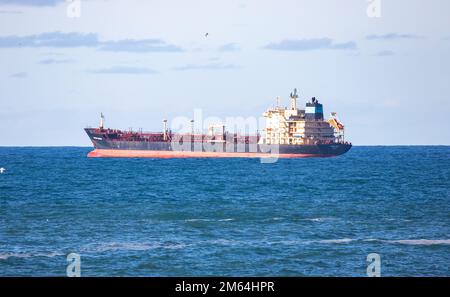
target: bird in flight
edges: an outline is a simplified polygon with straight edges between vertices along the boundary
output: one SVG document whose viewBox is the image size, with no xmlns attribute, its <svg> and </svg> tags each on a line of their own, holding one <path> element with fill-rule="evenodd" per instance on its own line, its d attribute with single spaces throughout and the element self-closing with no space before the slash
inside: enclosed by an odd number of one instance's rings
<svg viewBox="0 0 450 297">
<path fill-rule="evenodd" d="M 205 35 L 206 38 L 209 34 L 208 31 Z"/>
<path fill-rule="evenodd" d="M 6 170 L 6 169 L 2 167 L 1 169 L 0 167 L 0 174 L 3 174 Z"/>
</svg>

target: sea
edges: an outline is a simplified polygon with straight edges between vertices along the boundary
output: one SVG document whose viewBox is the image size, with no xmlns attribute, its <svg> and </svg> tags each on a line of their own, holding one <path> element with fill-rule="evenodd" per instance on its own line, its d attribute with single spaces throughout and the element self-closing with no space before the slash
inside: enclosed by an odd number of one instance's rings
<svg viewBox="0 0 450 297">
<path fill-rule="evenodd" d="M 261 163 L 259 159 L 117 159 L 87 158 L 90 147 L 0 147 L 0 164 L 5 170 L 0 176 L 0 276 L 66 276 L 76 254 L 81 276 L 351 276 L 364 277 L 375 271 L 382 276 L 450 276 L 450 146 L 354 146 L 346 155 L 330 158 L 282 159 L 274 163 Z M 373 254 L 377 255 L 377 268 L 373 268 Z"/>
</svg>

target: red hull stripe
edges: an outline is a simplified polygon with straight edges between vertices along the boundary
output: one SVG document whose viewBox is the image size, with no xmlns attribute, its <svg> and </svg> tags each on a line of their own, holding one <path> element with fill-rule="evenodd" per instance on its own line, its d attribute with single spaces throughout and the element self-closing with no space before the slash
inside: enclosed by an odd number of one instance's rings
<svg viewBox="0 0 450 297">
<path fill-rule="evenodd" d="M 327 157 L 326 155 L 306 154 L 277 154 L 263 153 L 225 152 L 208 152 L 174 151 L 163 151 L 141 150 L 125 150 L 103 149 L 96 149 L 88 153 L 88 157 L 103 157 L 126 158 L 230 158 L 234 157 L 241 158 L 265 158 L 269 157 L 280 158 L 296 158 L 319 157 Z"/>
</svg>

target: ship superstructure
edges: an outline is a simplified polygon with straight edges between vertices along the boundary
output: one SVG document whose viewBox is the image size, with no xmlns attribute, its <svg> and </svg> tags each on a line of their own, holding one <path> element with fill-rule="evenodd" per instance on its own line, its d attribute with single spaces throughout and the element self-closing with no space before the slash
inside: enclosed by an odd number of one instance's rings
<svg viewBox="0 0 450 297">
<path fill-rule="evenodd" d="M 332 113 L 332 117 L 327 121 L 324 120 L 323 113 L 323 106 L 314 96 L 306 105 L 304 109 L 297 109 L 297 89 L 294 89 L 294 92 L 290 94 L 290 108 L 285 108 L 279 107 L 279 100 L 277 100 L 277 107 L 268 110 L 263 115 L 266 119 L 266 127 L 264 130 L 264 137 L 261 138 L 260 143 L 265 144 L 278 144 L 301 145 L 324 143 L 343 142 L 344 128 L 342 124 L 336 118 L 336 113 Z"/>
</svg>

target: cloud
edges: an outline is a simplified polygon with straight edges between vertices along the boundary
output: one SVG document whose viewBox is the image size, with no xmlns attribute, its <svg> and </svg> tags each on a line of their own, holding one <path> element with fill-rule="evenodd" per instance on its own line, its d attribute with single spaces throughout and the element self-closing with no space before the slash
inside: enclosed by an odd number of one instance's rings
<svg viewBox="0 0 450 297">
<path fill-rule="evenodd" d="M 148 39 L 140 40 L 128 39 L 123 40 L 105 42 L 101 43 L 100 50 L 106 51 L 123 52 L 179 52 L 184 51 L 180 47 L 166 43 L 162 40 L 158 39 Z"/>
<path fill-rule="evenodd" d="M 81 47 L 97 47 L 99 42 L 96 34 L 92 33 L 85 34 L 79 33 L 74 33 L 49 32 L 36 35 L 18 36 L 13 35 L 9 36 L 0 36 L 0 48 L 32 47 L 54 47 L 58 48 Z"/>
<path fill-rule="evenodd" d="M 58 48 L 90 47 L 105 51 L 118 52 L 175 52 L 184 51 L 180 47 L 167 43 L 159 39 L 147 39 L 139 40 L 127 39 L 115 41 L 100 41 L 97 34 L 93 33 L 81 33 L 71 32 L 67 33 L 59 32 L 48 32 L 35 35 L 19 36 L 12 35 L 10 36 L 0 36 L 0 48 L 11 48 L 26 47 L 39 48 L 43 47 Z"/>
<path fill-rule="evenodd" d="M 60 52 L 44 52 L 46 53 L 41 53 L 41 55 L 48 56 L 64 56 L 64 54 Z"/>
<path fill-rule="evenodd" d="M 73 61 L 74 60 L 66 59 L 57 59 L 47 58 L 49 59 L 44 59 L 40 61 L 39 60 L 39 64 L 47 64 L 45 65 L 52 64 L 61 64 L 72 63 Z"/>
<path fill-rule="evenodd" d="M 347 42 L 343 43 L 340 43 L 332 44 L 330 48 L 331 49 L 357 49 L 357 46 L 355 42 Z"/>
<path fill-rule="evenodd" d="M 18 72 L 13 74 L 9 77 L 16 78 L 24 78 L 28 77 L 28 73 L 24 72 Z"/>
<path fill-rule="evenodd" d="M 419 38 L 419 36 L 411 34 L 407 34 L 391 33 L 387 33 L 389 34 L 379 35 L 374 34 L 366 36 L 366 39 L 369 40 L 389 40 L 408 39 L 414 39 Z"/>
<path fill-rule="evenodd" d="M 310 39 L 290 40 L 283 40 L 277 43 L 271 43 L 263 47 L 266 49 L 286 51 L 304 51 L 324 49 L 342 50 L 351 49 L 356 49 L 357 47 L 356 43 L 352 41 L 344 43 L 334 43 L 332 39 L 328 38 L 318 38 L 314 39 Z"/>
<path fill-rule="evenodd" d="M 388 50 L 382 50 L 384 51 L 380 51 L 374 55 L 376 56 L 383 57 L 388 56 L 392 56 L 396 54 L 392 51 Z"/>
<path fill-rule="evenodd" d="M 0 0 L 0 5 L 13 5 L 32 6 L 54 6 L 60 3 L 62 3 L 66 1 L 67 0 Z"/>
<path fill-rule="evenodd" d="M 240 50 L 239 46 L 235 43 L 227 43 L 229 44 L 225 44 L 219 47 L 219 51 L 224 52 L 238 51 Z"/>
<path fill-rule="evenodd" d="M 14 10 L 0 10 L 0 14 L 20 14 L 24 13 L 22 11 Z"/>
<path fill-rule="evenodd" d="M 92 73 L 101 74 L 131 74 L 138 75 L 153 74 L 157 74 L 158 72 L 152 69 L 148 68 L 141 67 L 123 66 L 114 66 L 114 67 L 99 69 L 89 70 L 88 72 Z"/>
<path fill-rule="evenodd" d="M 211 64 L 199 65 L 190 64 L 183 66 L 174 68 L 174 70 L 180 71 L 193 70 L 218 70 L 235 69 L 239 68 L 238 66 L 231 64 L 209 63 Z"/>
</svg>

